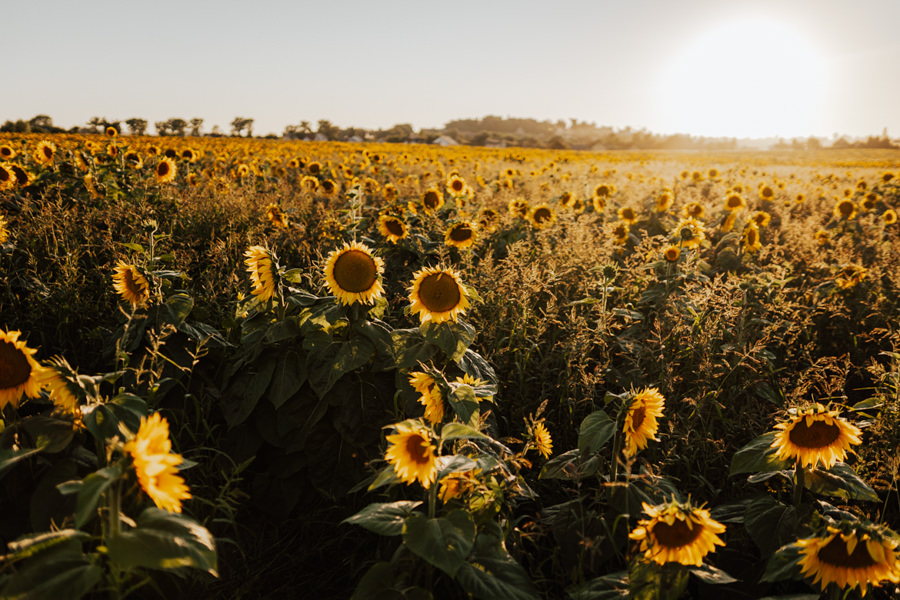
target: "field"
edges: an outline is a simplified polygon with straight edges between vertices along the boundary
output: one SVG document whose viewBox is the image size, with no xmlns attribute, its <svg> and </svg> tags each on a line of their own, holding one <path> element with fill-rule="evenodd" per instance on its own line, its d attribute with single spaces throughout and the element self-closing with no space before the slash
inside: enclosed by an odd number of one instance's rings
<svg viewBox="0 0 900 600">
<path fill-rule="evenodd" d="M 563 151 L 304 142 L 236 138 L 132 137 L 0 134 L 0 537 L 7 547 L 0 575 L 2 597 L 269 598 L 630 598 L 897 597 L 900 436 L 900 152 L 888 150 L 713 154 Z"/>
</svg>

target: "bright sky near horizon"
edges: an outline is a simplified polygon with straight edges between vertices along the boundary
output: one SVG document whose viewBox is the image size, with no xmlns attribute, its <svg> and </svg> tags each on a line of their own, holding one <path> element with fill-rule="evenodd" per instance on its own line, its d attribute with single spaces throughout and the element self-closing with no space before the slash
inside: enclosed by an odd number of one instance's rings
<svg viewBox="0 0 900 600">
<path fill-rule="evenodd" d="M 339 127 L 387 128 L 398 123 L 411 123 L 416 129 L 440 127 L 450 120 L 491 115 L 553 120 L 573 118 L 619 128 L 647 129 L 652 132 L 736 137 L 865 135 L 900 135 L 900 0 L 560 0 L 554 1 L 462 0 L 440 3 L 401 0 L 312 2 L 280 0 L 236 1 L 0 0 L 4 22 L 0 122 L 48 114 L 59 127 L 83 125 L 94 116 L 120 121 L 136 116 L 152 122 L 173 118 L 204 118 L 204 132 L 217 125 L 227 133 L 235 116 L 254 118 L 253 134 L 281 133 L 286 126 L 327 119 Z"/>
</svg>

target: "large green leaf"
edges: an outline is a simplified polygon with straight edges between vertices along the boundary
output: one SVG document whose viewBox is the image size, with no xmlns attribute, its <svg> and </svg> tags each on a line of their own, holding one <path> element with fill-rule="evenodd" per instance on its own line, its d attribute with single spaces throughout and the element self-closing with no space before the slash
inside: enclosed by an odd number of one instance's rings
<svg viewBox="0 0 900 600">
<path fill-rule="evenodd" d="M 98 503 L 104 491 L 122 475 L 119 465 L 113 465 L 90 474 L 84 479 L 78 491 L 75 514 L 75 526 L 79 529 L 95 515 Z"/>
<path fill-rule="evenodd" d="M 585 454 L 591 454 L 600 450 L 616 433 L 616 422 L 602 409 L 589 414 L 583 421 L 580 428 L 578 442 L 578 447 L 581 452 Z"/>
<path fill-rule="evenodd" d="M 839 462 L 827 470 L 813 469 L 806 472 L 804 481 L 805 487 L 816 493 L 848 500 L 859 500 L 873 502 L 881 501 L 876 492 L 861 479 L 853 469 L 844 463 Z"/>
<path fill-rule="evenodd" d="M 369 339 L 358 335 L 345 342 L 333 343 L 323 348 L 323 353 L 311 354 L 311 361 L 308 373 L 309 383 L 319 398 L 323 398 L 341 377 L 366 364 L 375 355 L 375 347 Z"/>
<path fill-rule="evenodd" d="M 800 558 L 800 548 L 795 541 L 793 543 L 785 545 L 778 549 L 769 559 L 764 573 L 760 579 L 760 582 L 773 582 L 782 581 L 786 579 L 799 579 L 801 574 L 801 569 L 798 563 Z"/>
<path fill-rule="evenodd" d="M 795 507 L 783 504 L 768 496 L 764 496 L 754 500 L 748 504 L 744 514 L 744 522 L 747 532 L 765 556 L 770 555 L 786 543 L 797 538 L 800 523 Z"/>
<path fill-rule="evenodd" d="M 604 466 L 604 461 L 601 455 L 595 454 L 586 457 L 580 450 L 574 449 L 553 457 L 542 467 L 539 478 L 544 479 L 564 479 L 573 480 L 596 475 Z"/>
<path fill-rule="evenodd" d="M 733 583 L 739 581 L 724 571 L 706 563 L 701 563 L 700 567 L 695 567 L 690 569 L 690 573 L 697 577 L 705 583 L 716 585 L 721 585 Z"/>
<path fill-rule="evenodd" d="M 460 423 L 446 423 L 441 429 L 441 439 L 445 441 L 457 439 L 486 439 L 489 437 L 476 429 L 467 425 Z"/>
<path fill-rule="evenodd" d="M 254 363 L 255 369 L 248 369 L 237 376 L 236 380 L 230 383 L 222 399 L 222 410 L 230 429 L 244 422 L 251 413 L 269 386 L 277 364 L 277 356 L 272 352 L 266 352 Z"/>
<path fill-rule="evenodd" d="M 0 591 L 0 597 L 9 600 L 41 600 L 57 598 L 76 600 L 88 594 L 103 578 L 103 569 L 79 554 L 78 556 L 57 557 L 50 560 L 37 559 L 14 574 Z"/>
<path fill-rule="evenodd" d="M 11 467 L 18 462 L 30 456 L 40 452 L 42 448 L 33 448 L 29 449 L 21 449 L 17 450 L 13 449 L 6 449 L 0 450 L 0 477 Z"/>
<path fill-rule="evenodd" d="M 452 577 L 463 567 L 466 558 L 474 545 L 476 533 L 475 523 L 467 512 L 460 510 L 453 510 L 444 517 L 430 519 L 424 516 L 416 514 L 410 516 L 406 519 L 403 529 L 404 543 L 412 552 Z"/>
<path fill-rule="evenodd" d="M 787 469 L 793 466 L 790 462 L 775 457 L 776 449 L 772 447 L 777 432 L 771 431 L 756 438 L 735 453 L 732 459 L 730 471 L 731 476 L 743 473 L 751 473 L 777 471 Z"/>
<path fill-rule="evenodd" d="M 424 339 L 418 329 L 405 329 L 401 330 L 394 330 L 391 335 L 393 346 L 392 350 L 395 360 L 397 369 L 404 370 L 410 369 L 418 366 L 420 362 L 427 362 L 437 352 L 438 347 Z"/>
<path fill-rule="evenodd" d="M 475 378 L 486 381 L 492 384 L 496 384 L 497 378 L 495 371 L 484 357 L 470 349 L 466 349 L 465 353 L 457 360 L 457 364 L 463 372 Z"/>
<path fill-rule="evenodd" d="M 202 570 L 217 576 L 217 555 L 213 538 L 207 529 L 187 517 L 155 508 L 148 508 L 138 517 L 135 528 L 125 531 L 108 539 L 109 558 L 124 568 L 143 567 L 147 568 L 168 569 L 183 567 L 190 567 Z"/>
<path fill-rule="evenodd" d="M 269 399 L 277 410 L 304 385 L 307 378 L 307 364 L 303 357 L 295 350 L 289 349 L 280 356 L 277 362 L 272 378 L 268 395 Z"/>
<path fill-rule="evenodd" d="M 468 385 L 458 385 L 448 397 L 448 401 L 455 414 L 464 422 L 470 422 L 472 416 L 478 409 L 478 400 L 472 387 Z"/>
<path fill-rule="evenodd" d="M 54 453 L 59 452 L 66 448 L 74 437 L 74 429 L 72 420 L 39 415 L 35 415 L 21 420 L 20 425 L 28 434 L 34 442 L 34 446 L 39 448 L 45 452 Z"/>
<path fill-rule="evenodd" d="M 464 355 L 466 350 L 471 344 L 475 336 L 475 329 L 470 325 L 462 321 L 457 322 L 447 321 L 440 323 L 434 323 L 429 321 L 422 324 L 419 329 L 425 339 L 439 348 L 454 362 L 460 360 Z"/>
<path fill-rule="evenodd" d="M 483 533 L 478 535 L 474 551 L 467 562 L 463 564 L 456 575 L 456 579 L 465 591 L 482 600 L 493 600 L 501 598 L 505 600 L 538 600 L 540 597 L 529 579 L 527 571 L 509 555 L 499 538 L 489 534 Z"/>
<path fill-rule="evenodd" d="M 373 503 L 354 515 L 341 522 L 359 525 L 377 534 L 388 536 L 402 535 L 404 521 L 411 515 L 415 514 L 414 509 L 423 503 L 419 501 L 399 501 L 390 503 Z"/>
<path fill-rule="evenodd" d="M 189 315 L 193 308 L 194 304 L 194 300 L 189 295 L 182 293 L 176 293 L 168 297 L 166 301 L 166 305 L 173 324 L 178 328 Z"/>
</svg>

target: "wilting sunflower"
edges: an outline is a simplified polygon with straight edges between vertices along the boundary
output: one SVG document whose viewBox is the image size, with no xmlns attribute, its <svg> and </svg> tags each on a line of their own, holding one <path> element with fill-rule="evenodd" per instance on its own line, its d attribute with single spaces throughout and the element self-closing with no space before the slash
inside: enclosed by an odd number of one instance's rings
<svg viewBox="0 0 900 600">
<path fill-rule="evenodd" d="M 381 215 L 378 220 L 378 229 L 382 236 L 383 236 L 393 243 L 405 238 L 409 232 L 407 224 L 403 220 L 398 217 L 390 215 Z"/>
<path fill-rule="evenodd" d="M 125 153 L 123 157 L 125 165 L 137 170 L 143 168 L 143 162 L 140 156 L 136 151 L 130 151 Z"/>
<path fill-rule="evenodd" d="M 157 183 L 163 184 L 172 182 L 175 178 L 177 174 L 177 166 L 174 160 L 168 157 L 162 157 L 157 164 L 155 172 Z"/>
<path fill-rule="evenodd" d="M 688 248 L 696 248 L 700 246 L 705 239 L 705 229 L 702 222 L 693 217 L 685 217 L 679 221 L 670 233 L 670 238 L 683 247 Z"/>
<path fill-rule="evenodd" d="M 438 424 L 443 420 L 444 412 L 444 403 L 442 394 L 440 389 L 432 376 L 424 372 L 411 372 L 409 379 L 410 385 L 420 394 L 419 403 L 425 407 L 424 418 L 432 424 Z"/>
<path fill-rule="evenodd" d="M 828 410 L 817 402 L 815 405 L 799 410 L 785 421 L 775 425 L 776 433 L 775 438 L 771 446 L 777 449 L 775 456 L 781 459 L 800 462 L 801 466 L 815 467 L 820 461 L 825 469 L 831 468 L 836 462 L 844 460 L 851 445 L 861 444 L 860 430 L 840 416 L 837 410 Z"/>
<path fill-rule="evenodd" d="M 674 196 L 670 190 L 663 191 L 658 197 L 657 196 L 655 210 L 659 213 L 665 213 L 670 209 L 674 202 Z"/>
<path fill-rule="evenodd" d="M 682 207 L 682 217 L 692 217 L 696 219 L 702 218 L 704 214 L 705 210 L 704 206 L 698 202 L 691 202 Z"/>
<path fill-rule="evenodd" d="M 288 227 L 289 223 L 286 215 L 278 205 L 273 203 L 268 205 L 266 209 L 266 217 L 270 224 L 276 227 L 284 229 Z"/>
<path fill-rule="evenodd" d="M 892 209 L 887 209 L 882 215 L 882 222 L 886 225 L 891 225 L 897 222 L 898 218 L 897 213 Z"/>
<path fill-rule="evenodd" d="M 529 215 L 529 221 L 536 229 L 543 229 L 549 227 L 555 223 L 556 219 L 556 213 L 546 204 L 542 204 L 531 208 Z"/>
<path fill-rule="evenodd" d="M 17 407 L 23 394 L 30 399 L 38 396 L 40 392 L 43 368 L 31 357 L 36 353 L 36 349 L 29 348 L 23 340 L 19 340 L 20 331 L 8 331 L 0 330 L 0 410 L 8 404 Z"/>
<path fill-rule="evenodd" d="M 246 258 L 244 262 L 251 279 L 252 285 L 252 294 L 256 296 L 261 302 L 266 302 L 274 296 L 276 287 L 275 280 L 275 270 L 273 256 L 269 250 L 261 246 L 252 246 L 245 251 L 244 255 Z"/>
<path fill-rule="evenodd" d="M 724 219 L 720 228 L 722 232 L 726 233 L 730 232 L 733 228 L 736 221 L 737 212 L 729 212 Z"/>
<path fill-rule="evenodd" d="M 855 203 L 851 199 L 844 198 L 837 202 L 833 210 L 834 216 L 842 219 L 849 220 L 854 219 L 857 213 L 857 208 Z"/>
<path fill-rule="evenodd" d="M 456 321 L 459 314 L 466 310 L 469 306 L 468 292 L 455 271 L 438 267 L 423 268 L 415 273 L 409 297 L 411 303 L 410 310 L 412 315 L 418 314 L 422 323 L 428 322 L 439 323 L 446 321 Z"/>
<path fill-rule="evenodd" d="M 828 525 L 817 535 L 799 540 L 795 543 L 801 557 L 797 562 L 804 576 L 813 577 L 813 584 L 819 584 L 823 592 L 832 582 L 844 591 L 860 586 L 863 596 L 867 593 L 869 585 L 877 586 L 884 581 L 900 583 L 900 562 L 898 558 L 896 535 L 885 526 L 877 526 L 867 522 L 848 522 L 836 526 Z"/>
<path fill-rule="evenodd" d="M 181 513 L 181 501 L 192 497 L 182 477 L 178 475 L 177 466 L 183 462 L 182 456 L 171 452 L 168 423 L 157 412 L 147 417 L 142 417 L 139 429 L 135 437 L 124 446 L 124 450 L 131 455 L 140 486 L 156 505 L 159 509 Z"/>
<path fill-rule="evenodd" d="M 543 421 L 534 424 L 531 432 L 532 434 L 536 450 L 546 459 L 552 454 L 552 449 L 553 445 L 551 436 Z"/>
<path fill-rule="evenodd" d="M 441 501 L 445 503 L 455 498 L 460 497 L 477 488 L 480 483 L 476 477 L 480 469 L 473 470 L 451 473 L 443 477 L 440 482 L 440 487 L 438 495 Z"/>
<path fill-rule="evenodd" d="M 474 224 L 469 221 L 461 221 L 451 224 L 445 231 L 444 240 L 446 245 L 455 247 L 459 249 L 465 249 L 470 247 L 475 243 L 476 235 L 476 230 Z"/>
<path fill-rule="evenodd" d="M 440 209 L 444 204 L 444 200 L 442 192 L 436 187 L 432 186 L 423 193 L 422 200 L 422 205 L 426 213 L 430 213 Z"/>
<path fill-rule="evenodd" d="M 626 206 L 618 209 L 617 214 L 619 220 L 624 222 L 628 224 L 629 226 L 634 224 L 638 220 L 638 216 L 636 211 L 632 207 Z"/>
<path fill-rule="evenodd" d="M 701 566 L 704 557 L 718 546 L 725 546 L 724 542 L 716 535 L 725 532 L 725 526 L 711 518 L 708 510 L 692 506 L 690 501 L 683 503 L 676 501 L 673 497 L 670 502 L 652 506 L 642 502 L 644 512 L 651 518 L 639 520 L 638 525 L 629 535 L 630 539 L 640 541 L 639 550 L 644 553 L 644 558 L 662 565 L 669 563 L 677 563 L 685 565 Z"/>
<path fill-rule="evenodd" d="M 754 221 L 750 221 L 746 226 L 743 233 L 744 251 L 753 254 L 762 248 L 762 244 L 760 240 L 759 229 L 757 225 Z"/>
<path fill-rule="evenodd" d="M 764 211 L 758 211 L 754 213 L 751 219 L 759 228 L 763 227 L 768 226 L 771 221 L 771 216 L 768 212 Z"/>
<path fill-rule="evenodd" d="M 136 266 L 126 263 L 120 260 L 115 267 L 115 272 L 113 276 L 113 287 L 123 300 L 130 302 L 135 307 L 144 305 L 150 297 L 150 286 L 148 281 Z"/>
<path fill-rule="evenodd" d="M 866 277 L 868 270 L 865 268 L 854 264 L 850 264 L 843 267 L 835 278 L 835 281 L 839 288 L 844 289 L 849 289 L 856 286 L 858 284 Z"/>
<path fill-rule="evenodd" d="M 530 208 L 526 200 L 522 198 L 516 198 L 509 201 L 507 205 L 507 210 L 511 215 L 525 219 L 528 215 Z"/>
<path fill-rule="evenodd" d="M 499 219 L 499 214 L 494 210 L 490 208 L 485 208 L 478 212 L 477 220 L 478 228 L 485 233 L 492 233 L 497 230 L 497 223 Z"/>
<path fill-rule="evenodd" d="M 665 399 L 656 387 L 644 389 L 636 393 L 632 397 L 626 413 L 623 427 L 624 439 L 624 446 L 623 451 L 626 458 L 634 456 L 638 451 L 646 448 L 649 440 L 654 439 L 659 427 L 657 419 L 662 416 L 665 403 Z"/>
<path fill-rule="evenodd" d="M 427 490 L 435 481 L 437 473 L 437 459 L 435 453 L 435 447 L 432 442 L 431 435 L 425 426 L 415 421 L 405 421 L 394 425 L 395 434 L 385 436 L 390 445 L 385 454 L 385 460 L 392 465 L 397 476 L 406 484 L 411 484 L 417 480 Z"/>
<path fill-rule="evenodd" d="M 614 242 L 618 245 L 624 245 L 629 239 L 630 228 L 628 223 L 621 221 L 612 224 L 610 232 L 614 239 Z"/>
<path fill-rule="evenodd" d="M 668 262 L 673 263 L 677 261 L 680 255 L 680 249 L 678 245 L 671 244 L 664 248 L 663 253 L 664 258 Z"/>
<path fill-rule="evenodd" d="M 48 391 L 50 400 L 59 408 L 69 413 L 73 413 L 78 405 L 78 398 L 83 394 L 83 390 L 78 384 L 78 374 L 64 358 L 58 356 L 50 359 L 43 364 L 43 372 L 40 378 L 41 387 Z"/>
<path fill-rule="evenodd" d="M 327 258 L 324 270 L 327 285 L 331 293 L 336 296 L 341 304 L 350 305 L 356 302 L 363 304 L 372 304 L 385 292 L 380 279 L 384 269 L 383 259 L 373 255 L 372 250 L 364 244 L 354 242 L 345 243 L 343 247 L 332 251 Z"/>
<path fill-rule="evenodd" d="M 32 155 L 33 160 L 40 165 L 46 165 L 52 162 L 54 159 L 57 149 L 55 144 L 46 140 L 42 140 L 38 144 Z"/>
</svg>

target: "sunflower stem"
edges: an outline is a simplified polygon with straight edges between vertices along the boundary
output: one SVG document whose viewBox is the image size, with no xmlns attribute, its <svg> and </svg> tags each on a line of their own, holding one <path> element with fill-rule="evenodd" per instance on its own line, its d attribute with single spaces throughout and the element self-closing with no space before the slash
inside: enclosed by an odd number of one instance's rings
<svg viewBox="0 0 900 600">
<path fill-rule="evenodd" d="M 802 497 L 802 493 L 805 486 L 804 476 L 805 472 L 801 462 L 798 460 L 795 466 L 795 472 L 793 496 L 793 503 L 794 507 L 799 507 Z"/>
</svg>

